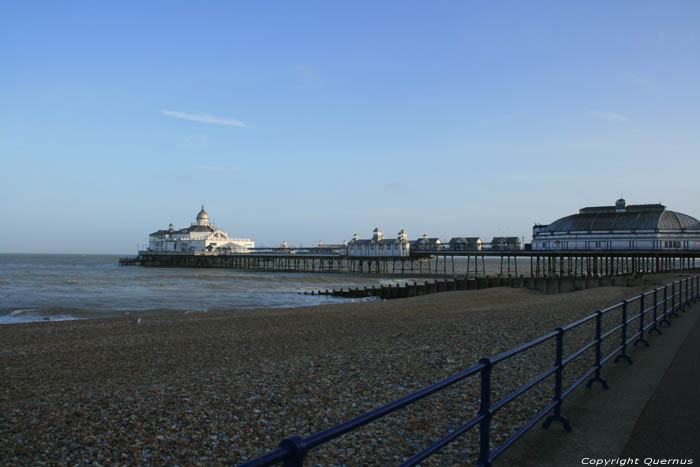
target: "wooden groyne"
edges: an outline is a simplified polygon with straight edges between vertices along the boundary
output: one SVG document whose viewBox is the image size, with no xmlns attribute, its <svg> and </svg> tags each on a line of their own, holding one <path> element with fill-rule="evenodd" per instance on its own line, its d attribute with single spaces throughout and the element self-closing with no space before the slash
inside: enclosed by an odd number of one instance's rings
<svg viewBox="0 0 700 467">
<path fill-rule="evenodd" d="M 330 289 L 307 292 L 303 292 L 304 295 L 324 295 L 348 298 L 357 298 L 376 297 L 382 299 L 398 299 L 451 291 L 477 290 L 496 287 L 526 288 L 550 294 L 563 293 L 592 288 L 613 286 L 626 287 L 644 284 L 644 275 L 607 277 L 578 277 L 580 278 L 554 276 L 550 277 L 521 277 L 480 277 L 473 279 L 450 279 L 398 284 L 392 284 L 360 288 L 336 289 Z"/>
<path fill-rule="evenodd" d="M 119 264 L 120 266 L 124 266 L 141 265 L 140 256 L 136 256 L 138 257 L 124 257 L 119 259 Z"/>
</svg>

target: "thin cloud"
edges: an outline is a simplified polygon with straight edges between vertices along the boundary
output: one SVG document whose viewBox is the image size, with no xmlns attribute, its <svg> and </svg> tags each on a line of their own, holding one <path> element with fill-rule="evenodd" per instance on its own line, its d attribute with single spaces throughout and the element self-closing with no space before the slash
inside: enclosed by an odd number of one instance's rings
<svg viewBox="0 0 700 467">
<path fill-rule="evenodd" d="M 590 111 L 589 109 L 588 113 L 601 120 L 610 121 L 608 122 L 624 123 L 631 122 L 630 118 L 622 114 L 610 112 L 604 112 Z"/>
<path fill-rule="evenodd" d="M 205 123 L 248 128 L 249 125 L 239 120 L 216 117 L 208 114 L 192 114 L 169 110 L 161 110 L 160 112 L 164 115 L 181 119 Z"/>
</svg>

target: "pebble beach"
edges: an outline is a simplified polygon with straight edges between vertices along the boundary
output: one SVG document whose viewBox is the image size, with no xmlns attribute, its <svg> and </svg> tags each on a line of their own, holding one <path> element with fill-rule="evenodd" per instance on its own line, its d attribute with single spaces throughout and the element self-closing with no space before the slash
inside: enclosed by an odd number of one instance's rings
<svg viewBox="0 0 700 467">
<path fill-rule="evenodd" d="M 282 438 L 297 434 L 307 436 L 392 401 L 476 364 L 481 357 L 495 355 L 602 308 L 671 280 L 673 275 L 651 277 L 640 287 L 607 287 L 550 296 L 524 289 L 497 288 L 475 291 L 457 291 L 390 301 L 352 303 L 281 309 L 203 312 L 130 313 L 114 318 L 3 325 L 0 331 L 0 465 L 235 465 L 274 449 Z M 478 377 L 474 377 L 311 452 L 307 465 L 395 465 L 474 416 L 478 406 Z M 553 364 L 553 342 L 520 355 L 493 370 L 495 395 L 501 398 Z M 495 442 L 500 444 L 551 398 L 551 377 L 494 417 Z M 473 465 L 479 430 L 473 430 L 424 465 Z M 566 342 L 583 342 L 593 337 L 589 327 Z"/>
</svg>

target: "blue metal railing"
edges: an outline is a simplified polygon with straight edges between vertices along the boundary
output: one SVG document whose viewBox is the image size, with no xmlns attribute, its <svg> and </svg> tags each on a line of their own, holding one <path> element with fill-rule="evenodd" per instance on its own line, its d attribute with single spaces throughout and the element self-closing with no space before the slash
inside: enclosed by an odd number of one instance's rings
<svg viewBox="0 0 700 467">
<path fill-rule="evenodd" d="M 629 343 L 650 346 L 644 337 L 646 333 L 656 332 L 662 334 L 659 326 L 664 323 L 670 326 L 669 316 L 679 317 L 678 312 L 700 299 L 700 275 L 667 284 L 596 312 L 494 357 L 482 358 L 477 365 L 379 408 L 305 438 L 294 436 L 282 440 L 276 450 L 244 463 L 241 467 L 262 467 L 282 463 L 287 467 L 302 466 L 308 451 L 405 407 L 472 376 L 479 374 L 481 387 L 479 409 L 475 416 L 426 448 L 403 462 L 400 466 L 414 466 L 432 455 L 474 427 L 479 426 L 479 454 L 477 466 L 482 467 L 491 466 L 493 461 L 526 432 L 549 414 L 542 425 L 545 429 L 554 421 L 559 421 L 567 432 L 572 430 L 570 424 L 561 411 L 563 400 L 587 379 L 586 388 L 598 381 L 604 389 L 608 389 L 608 383 L 601 375 L 601 367 L 614 356 L 616 362 L 623 359 L 632 364 L 632 359 L 627 353 Z M 553 366 L 498 401 L 492 403 L 492 372 L 497 364 L 553 339 L 557 340 Z M 536 415 L 498 447 L 491 450 L 491 421 L 495 413 L 552 375 L 555 379 L 553 399 L 550 403 L 538 411 Z M 595 338 L 564 357 L 564 337 L 570 331 L 595 319 Z M 595 348 L 595 360 L 592 367 L 567 387 L 563 388 L 563 376 L 566 366 L 591 348 Z M 607 355 L 603 356 L 603 342 L 619 331 L 621 341 Z M 620 323 L 603 331 L 603 317 L 620 311 Z M 628 337 L 630 327 L 638 319 L 639 323 L 634 333 Z M 628 319 L 629 312 L 633 307 L 638 310 Z M 650 312 L 652 318 L 645 320 Z"/>
</svg>

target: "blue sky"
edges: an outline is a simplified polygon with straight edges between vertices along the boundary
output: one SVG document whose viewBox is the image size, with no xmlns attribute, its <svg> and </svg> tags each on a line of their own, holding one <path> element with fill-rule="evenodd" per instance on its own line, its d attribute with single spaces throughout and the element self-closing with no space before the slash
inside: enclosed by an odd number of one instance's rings
<svg viewBox="0 0 700 467">
<path fill-rule="evenodd" d="M 232 235 L 250 236 L 260 244 L 335 242 L 350 239 L 355 232 L 366 238 L 377 225 L 389 236 L 405 228 L 413 239 L 425 233 L 437 237 L 513 235 L 530 237 L 533 223 L 548 223 L 587 205 L 612 204 L 621 194 L 631 203 L 663 202 L 671 209 L 700 217 L 700 156 L 700 4 L 693 2 L 130 2 L 0 2 L 0 252 L 133 253 L 149 232 L 168 225 L 187 226 L 204 202 L 214 221 Z"/>
</svg>

